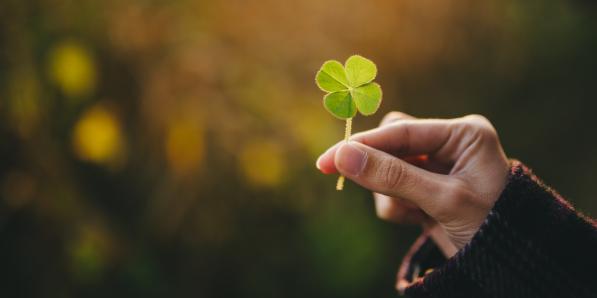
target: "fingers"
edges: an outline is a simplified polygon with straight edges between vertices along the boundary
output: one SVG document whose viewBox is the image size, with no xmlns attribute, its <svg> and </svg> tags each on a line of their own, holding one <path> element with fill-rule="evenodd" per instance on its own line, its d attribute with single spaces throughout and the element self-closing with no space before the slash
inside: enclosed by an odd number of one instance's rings
<svg viewBox="0 0 597 298">
<path fill-rule="evenodd" d="M 403 198 L 412 202 L 431 215 L 435 213 L 437 207 L 432 198 L 438 197 L 448 183 L 450 178 L 446 176 L 429 172 L 417 167 L 379 150 L 356 142 L 351 142 L 341 145 L 335 155 L 335 163 L 338 170 L 345 176 L 360 185 L 373 191 L 393 197 Z"/>
<path fill-rule="evenodd" d="M 384 116 L 380 123 L 379 127 L 383 127 L 402 119 L 416 119 L 416 118 L 408 114 L 402 112 L 392 111 Z M 324 160 L 320 157 L 316 163 L 317 168 L 321 170 L 325 174 L 337 173 L 337 171 L 334 166 L 333 162 L 330 162 L 330 160 Z M 337 148 L 343 141 L 339 142 L 329 149 L 328 150 L 329 153 L 336 150 Z M 356 135 L 352 137 L 353 140 L 360 137 Z M 319 163 L 322 162 L 322 164 Z"/>
<path fill-rule="evenodd" d="M 377 216 L 382 219 L 391 222 L 397 223 L 418 224 L 423 222 L 427 217 L 417 206 L 408 201 L 398 198 L 394 198 L 378 193 L 373 193 Z"/>
<path fill-rule="evenodd" d="M 356 134 L 350 139 L 396 156 L 408 156 L 430 154 L 437 152 L 447 143 L 451 135 L 452 124 L 452 120 L 426 119 L 422 120 L 416 119 L 406 119 L 394 122 L 375 129 Z M 337 172 L 334 161 L 337 149 L 345 142 L 340 142 L 328 150 L 317 160 L 317 167 L 324 173 L 328 174 Z"/>
<path fill-rule="evenodd" d="M 394 198 L 378 193 L 373 193 L 377 216 L 383 220 L 395 223 L 410 224 L 419 224 L 423 222 L 427 219 L 427 215 L 423 212 L 414 204 L 406 200 L 399 198 Z M 400 120 L 409 119 L 416 119 L 416 118 L 405 113 L 393 111 L 385 115 L 379 126 L 385 126 Z M 404 158 L 405 161 L 411 164 L 421 167 L 424 156 L 413 156 Z"/>
<path fill-rule="evenodd" d="M 381 122 L 380 121 L 380 126 L 384 126 L 399 120 L 404 119 L 416 119 L 415 117 L 405 113 L 401 112 L 394 111 L 385 115 Z"/>
</svg>

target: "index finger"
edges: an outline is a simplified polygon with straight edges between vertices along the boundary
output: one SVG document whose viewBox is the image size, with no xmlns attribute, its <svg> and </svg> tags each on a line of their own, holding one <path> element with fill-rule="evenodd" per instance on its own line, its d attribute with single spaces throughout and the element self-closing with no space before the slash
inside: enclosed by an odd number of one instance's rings
<svg viewBox="0 0 597 298">
<path fill-rule="evenodd" d="M 430 155 L 440 150 L 449 140 L 451 133 L 451 126 L 452 120 L 436 119 L 404 119 L 387 125 L 356 134 L 350 140 L 358 142 L 393 155 L 398 157 L 405 156 L 421 155 L 426 154 Z M 342 140 L 322 154 L 317 161 L 317 166 L 323 173 L 328 174 L 337 172 L 334 161 L 335 155 L 339 145 L 344 142 Z"/>
</svg>

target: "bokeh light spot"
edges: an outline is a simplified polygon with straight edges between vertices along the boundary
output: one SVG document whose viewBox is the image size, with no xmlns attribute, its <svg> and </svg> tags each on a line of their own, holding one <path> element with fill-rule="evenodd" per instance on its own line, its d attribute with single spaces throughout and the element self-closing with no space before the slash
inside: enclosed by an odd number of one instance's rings
<svg viewBox="0 0 597 298">
<path fill-rule="evenodd" d="M 123 157 L 123 138 L 120 123 L 110 110 L 100 105 L 98 105 L 85 112 L 76 124 L 74 128 L 72 143 L 75 154 L 80 159 L 102 164 L 112 164 Z"/>
<path fill-rule="evenodd" d="M 204 148 L 203 131 L 202 127 L 197 121 L 183 120 L 177 120 L 169 125 L 165 144 L 166 148 L 166 156 L 169 166 L 175 173 L 183 175 L 196 171 L 200 166 L 203 155 Z"/>
<path fill-rule="evenodd" d="M 273 187 L 281 183 L 283 179 L 283 174 L 286 167 L 281 147 L 275 142 L 267 140 L 255 140 L 243 148 L 240 157 L 240 164 L 245 177 L 250 184 L 257 186 Z"/>
<path fill-rule="evenodd" d="M 94 91 L 96 84 L 97 71 L 95 63 L 90 51 L 79 43 L 71 40 L 72 41 L 65 41 L 59 44 L 52 49 L 49 56 L 49 73 L 51 78 L 64 94 L 72 98 L 75 98 L 87 95 Z"/>
</svg>

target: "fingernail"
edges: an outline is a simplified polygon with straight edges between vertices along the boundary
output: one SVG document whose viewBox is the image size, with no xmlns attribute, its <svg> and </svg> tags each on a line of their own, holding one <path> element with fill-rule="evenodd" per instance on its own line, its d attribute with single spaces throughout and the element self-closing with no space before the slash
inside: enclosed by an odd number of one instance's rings
<svg viewBox="0 0 597 298">
<path fill-rule="evenodd" d="M 367 160 L 367 153 L 356 146 L 353 142 L 350 142 L 341 146 L 336 154 L 336 164 L 341 170 L 349 175 L 358 176 L 363 170 Z"/>
<path fill-rule="evenodd" d="M 321 171 L 321 168 L 319 164 L 321 157 L 321 155 L 316 161 L 316 162 L 315 164 L 317 169 Z"/>
</svg>

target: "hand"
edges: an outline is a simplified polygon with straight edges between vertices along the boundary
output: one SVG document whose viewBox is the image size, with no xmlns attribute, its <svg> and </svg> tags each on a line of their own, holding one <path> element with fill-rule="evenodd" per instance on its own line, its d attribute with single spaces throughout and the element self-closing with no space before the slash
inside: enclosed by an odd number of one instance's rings
<svg viewBox="0 0 597 298">
<path fill-rule="evenodd" d="M 431 119 L 417 119 L 402 113 L 393 112 L 386 116 L 381 127 L 354 135 L 349 143 L 341 142 L 326 151 L 317 161 L 318 168 L 324 173 L 329 174 L 339 172 L 353 181 L 375 192 L 377 214 L 382 218 L 396 222 L 409 222 L 420 223 L 431 230 L 431 234 L 446 255 L 451 255 L 468 243 L 486 217 L 505 185 L 509 165 L 494 128 L 485 117 L 474 115 L 449 120 Z"/>
</svg>

